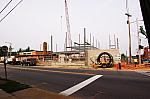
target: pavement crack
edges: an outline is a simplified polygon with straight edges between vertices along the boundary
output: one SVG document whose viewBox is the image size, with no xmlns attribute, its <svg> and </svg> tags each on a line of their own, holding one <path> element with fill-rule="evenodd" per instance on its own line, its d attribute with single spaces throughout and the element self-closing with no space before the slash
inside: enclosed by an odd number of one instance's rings
<svg viewBox="0 0 150 99">
<path fill-rule="evenodd" d="M 93 97 L 93 98 L 99 95 L 100 94 L 105 94 L 105 92 L 101 91 L 97 91 Z"/>
</svg>

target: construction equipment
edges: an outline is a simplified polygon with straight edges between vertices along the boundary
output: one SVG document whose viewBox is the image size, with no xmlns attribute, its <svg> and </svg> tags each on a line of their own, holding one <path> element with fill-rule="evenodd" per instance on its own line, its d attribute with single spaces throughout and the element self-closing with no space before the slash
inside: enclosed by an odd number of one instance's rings
<svg viewBox="0 0 150 99">
<path fill-rule="evenodd" d="M 112 55 L 107 52 L 103 52 L 101 53 L 100 53 L 96 60 L 96 62 L 95 62 L 91 59 L 90 59 L 92 62 L 92 64 L 91 64 L 93 68 L 99 68 L 97 67 L 107 68 L 108 66 L 108 68 L 113 66 L 113 62 L 114 63 Z"/>
<path fill-rule="evenodd" d="M 68 10 L 67 1 L 65 0 L 65 9 L 66 21 L 67 29 L 68 41 L 68 47 L 71 47 L 71 36 L 70 29 L 69 16 Z M 67 43 L 66 46 L 67 48 Z"/>
</svg>

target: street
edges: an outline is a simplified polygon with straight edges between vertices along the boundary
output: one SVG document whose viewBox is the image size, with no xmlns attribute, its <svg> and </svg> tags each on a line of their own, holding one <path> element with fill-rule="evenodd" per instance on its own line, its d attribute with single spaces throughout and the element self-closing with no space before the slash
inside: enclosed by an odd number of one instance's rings
<svg viewBox="0 0 150 99">
<path fill-rule="evenodd" d="M 51 68 L 46 68 L 23 66 L 14 66 L 11 65 L 7 66 L 8 75 L 8 79 L 14 80 L 27 84 L 52 92 L 58 93 L 58 94 L 68 89 L 73 87 L 86 80 L 91 80 L 93 77 L 94 80 L 87 84 L 86 86 L 82 87 L 78 90 L 69 95 L 69 96 L 82 98 L 83 99 L 148 99 L 150 96 L 149 92 L 150 88 L 150 76 L 145 75 L 134 71 L 111 71 L 101 70 L 71 69 Z M 4 70 L 3 65 L 0 65 L 0 76 L 4 77 Z M 100 76 L 95 79 L 94 77 L 97 77 L 95 76 Z"/>
</svg>

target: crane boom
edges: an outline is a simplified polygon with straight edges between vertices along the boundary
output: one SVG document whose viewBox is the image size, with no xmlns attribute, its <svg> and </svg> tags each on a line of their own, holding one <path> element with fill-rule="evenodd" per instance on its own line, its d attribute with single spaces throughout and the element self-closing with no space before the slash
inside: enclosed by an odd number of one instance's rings
<svg viewBox="0 0 150 99">
<path fill-rule="evenodd" d="M 70 29 L 69 16 L 68 10 L 67 1 L 65 0 L 65 9 L 66 21 L 67 28 L 68 40 L 68 47 L 71 47 L 71 36 Z M 67 44 L 66 43 L 66 45 L 67 45 Z"/>
</svg>

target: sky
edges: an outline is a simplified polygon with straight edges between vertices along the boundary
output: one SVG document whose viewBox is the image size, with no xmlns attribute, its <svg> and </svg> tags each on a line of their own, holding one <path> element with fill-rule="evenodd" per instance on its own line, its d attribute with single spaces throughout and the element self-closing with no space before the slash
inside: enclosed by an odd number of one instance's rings
<svg viewBox="0 0 150 99">
<path fill-rule="evenodd" d="M 53 35 L 54 44 L 53 49 L 55 52 L 57 43 L 57 51 L 64 51 L 65 35 L 66 30 L 67 32 L 66 25 L 64 0 L 24 0 L 0 23 L 0 46 L 6 45 L 9 46 L 9 44 L 4 42 L 11 42 L 14 49 L 13 51 L 17 51 L 20 48 L 26 49 L 28 46 L 32 49 L 36 50 L 40 50 L 40 47 L 43 42 L 47 42 L 50 43 L 50 36 Z M 120 53 L 124 53 L 128 52 L 128 35 L 127 16 L 125 16 L 126 10 L 126 0 L 67 0 L 68 6 L 69 18 L 70 24 L 71 38 L 73 42 L 78 42 L 78 35 L 81 34 L 81 41 L 83 44 L 83 31 L 85 27 L 86 29 L 87 37 L 87 41 L 90 41 L 90 32 L 93 38 L 100 42 L 100 49 L 109 49 L 109 35 L 111 36 L 111 40 L 113 44 L 114 34 L 119 40 L 119 45 Z M 129 12 L 132 16 L 129 21 L 134 22 L 131 24 L 132 50 L 132 54 L 136 55 L 138 46 L 137 45 L 137 26 L 135 22 L 137 18 L 140 20 L 142 20 L 142 16 L 140 7 L 139 0 L 129 0 L 128 4 Z M 0 19 L 4 17 L 20 0 L 13 0 L 9 6 L 5 9 L 3 13 L 0 14 Z M 0 9 L 1 11 L 4 7 L 10 0 L 0 0 Z M 142 45 L 147 46 L 147 40 L 144 36 L 140 34 L 141 40 Z M 143 25 L 142 21 L 139 21 L 139 25 Z"/>
</svg>

